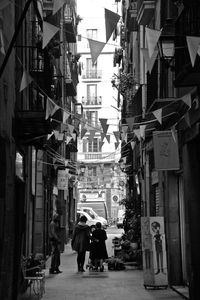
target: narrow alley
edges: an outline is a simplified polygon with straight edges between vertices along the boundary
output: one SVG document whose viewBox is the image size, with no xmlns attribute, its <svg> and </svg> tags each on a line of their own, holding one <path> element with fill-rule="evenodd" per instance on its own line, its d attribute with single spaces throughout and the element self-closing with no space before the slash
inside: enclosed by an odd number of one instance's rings
<svg viewBox="0 0 200 300">
<path fill-rule="evenodd" d="M 170 288 L 164 289 L 145 289 L 143 285 L 143 271 L 130 266 L 126 266 L 126 269 L 122 271 L 108 271 L 107 264 L 103 273 L 91 271 L 87 269 L 85 273 L 77 273 L 76 257 L 76 253 L 72 251 L 70 243 L 68 243 L 65 248 L 64 252 L 61 256 L 61 264 L 60 268 L 63 272 L 61 274 L 49 275 L 49 271 L 50 259 L 48 260 L 45 272 L 46 276 L 45 293 L 42 299 L 45 300 L 53 300 L 57 299 L 62 300 L 92 300 L 90 299 L 101 300 L 105 299 L 110 300 L 118 300 L 125 299 L 140 300 L 155 299 L 153 300 L 166 299 L 184 299 Z M 107 247 L 109 255 L 111 255 L 113 250 L 112 247 L 112 240 L 113 236 L 119 236 L 123 230 L 114 229 L 110 227 L 107 231 L 108 236 Z M 31 299 L 35 299 L 33 291 L 33 295 Z M 86 264 L 87 264 L 88 255 L 87 253 Z"/>
</svg>

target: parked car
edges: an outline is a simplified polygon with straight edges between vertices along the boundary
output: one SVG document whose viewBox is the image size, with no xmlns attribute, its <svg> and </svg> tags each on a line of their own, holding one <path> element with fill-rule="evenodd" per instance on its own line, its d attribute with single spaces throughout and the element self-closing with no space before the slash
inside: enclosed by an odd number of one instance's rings
<svg viewBox="0 0 200 300">
<path fill-rule="evenodd" d="M 80 209 L 82 207 L 89 207 L 93 209 L 96 213 L 98 216 L 102 217 L 107 220 L 108 220 L 108 209 L 106 203 L 107 202 L 103 200 L 93 199 L 88 199 L 84 202 L 79 202 L 78 205 L 78 209 Z"/>
<path fill-rule="evenodd" d="M 120 209 L 119 211 L 118 209 L 117 222 L 116 221 L 117 228 L 123 228 L 123 224 L 125 213 L 125 211 Z"/>
<path fill-rule="evenodd" d="M 108 224 L 107 220 L 104 218 L 98 215 L 91 207 L 83 206 L 84 207 L 78 205 L 78 209 L 87 213 L 91 218 L 96 220 L 96 222 L 100 222 L 105 230 L 106 227 L 107 229 Z"/>
<path fill-rule="evenodd" d="M 92 219 L 87 213 L 81 210 L 77 210 L 77 222 L 79 222 L 80 217 L 84 215 L 85 216 L 87 217 L 87 225 L 91 226 L 90 227 L 90 228 L 95 227 L 96 223 L 97 223 L 96 219 Z"/>
</svg>

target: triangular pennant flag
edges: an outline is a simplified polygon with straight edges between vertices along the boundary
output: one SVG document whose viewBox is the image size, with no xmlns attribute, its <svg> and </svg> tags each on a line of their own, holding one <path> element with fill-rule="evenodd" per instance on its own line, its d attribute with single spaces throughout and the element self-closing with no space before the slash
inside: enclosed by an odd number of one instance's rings
<svg viewBox="0 0 200 300">
<path fill-rule="evenodd" d="M 190 56 L 192 66 L 194 66 L 197 53 L 200 43 L 200 37 L 190 36 L 186 36 L 187 43 L 188 49 Z"/>
<path fill-rule="evenodd" d="M 127 142 L 128 136 L 126 132 L 124 140 L 127 144 Z"/>
<path fill-rule="evenodd" d="M 87 129 L 83 128 L 81 131 L 81 139 L 82 139 L 87 131 Z"/>
<path fill-rule="evenodd" d="M 117 142 L 119 142 L 119 139 L 120 135 L 118 131 L 113 131 L 113 133 L 115 137 Z"/>
<path fill-rule="evenodd" d="M 137 36 L 137 31 L 134 31 L 132 32 L 133 36 L 133 46 L 134 48 L 135 44 Z"/>
<path fill-rule="evenodd" d="M 101 141 L 103 141 L 106 136 L 107 135 L 101 132 Z"/>
<path fill-rule="evenodd" d="M 153 67 L 156 60 L 158 54 L 158 50 L 156 49 L 153 54 L 151 58 L 150 59 L 148 49 L 143 48 L 142 50 L 141 48 L 141 51 L 143 55 L 145 61 L 147 65 L 147 72 L 148 70 L 150 74 L 151 72 Z"/>
<path fill-rule="evenodd" d="M 113 143 L 115 144 L 115 149 L 116 151 L 120 143 L 118 142 Z"/>
<path fill-rule="evenodd" d="M 23 74 L 20 86 L 20 92 L 26 88 L 33 80 L 33 79 L 25 69 L 23 72 Z"/>
<path fill-rule="evenodd" d="M 140 134 L 141 138 L 145 139 L 145 131 L 146 125 L 140 125 Z"/>
<path fill-rule="evenodd" d="M 189 112 L 186 112 L 184 116 L 184 119 L 188 126 L 191 127 L 190 117 L 189 116 Z"/>
<path fill-rule="evenodd" d="M 41 0 L 37 0 L 37 7 L 42 20 L 43 20 L 43 4 Z"/>
<path fill-rule="evenodd" d="M 104 143 L 105 142 L 99 141 L 99 146 L 100 150 L 101 150 Z"/>
<path fill-rule="evenodd" d="M 88 40 L 89 44 L 91 53 L 92 61 L 93 65 L 95 63 L 102 50 L 106 44 L 107 43 L 100 42 L 95 40 L 89 39 Z"/>
<path fill-rule="evenodd" d="M 46 119 L 50 118 L 48 117 L 54 114 L 60 107 L 58 106 L 52 101 L 51 100 L 50 98 L 47 98 L 46 105 L 46 114 L 45 119 Z"/>
<path fill-rule="evenodd" d="M 160 37 L 162 30 L 159 30 L 151 29 L 147 27 L 145 27 L 146 36 L 148 52 L 149 52 L 149 57 L 151 58 L 153 54 L 157 43 Z"/>
<path fill-rule="evenodd" d="M 106 43 L 109 40 L 112 33 L 116 27 L 117 24 L 120 18 L 120 15 L 117 14 L 105 8 L 105 18 L 106 34 Z"/>
<path fill-rule="evenodd" d="M 162 124 L 162 108 L 158 109 L 152 112 L 157 120 L 158 120 L 159 123 Z"/>
<path fill-rule="evenodd" d="M 130 118 L 126 118 L 126 120 L 128 124 L 129 129 L 132 130 L 135 119 L 135 117 L 128 117 Z"/>
<path fill-rule="evenodd" d="M 65 124 L 61 123 L 60 126 L 60 131 L 63 132 L 67 132 L 68 126 L 67 128 L 67 124 Z"/>
<path fill-rule="evenodd" d="M 134 133 L 138 139 L 139 141 L 141 138 L 140 129 L 136 129 L 135 128 Z"/>
<path fill-rule="evenodd" d="M 122 125 L 122 131 L 123 133 L 127 133 L 128 127 L 128 125 Z"/>
<path fill-rule="evenodd" d="M 59 135 L 59 131 L 55 130 L 54 131 L 54 135 L 56 140 L 57 140 Z"/>
<path fill-rule="evenodd" d="M 102 126 L 103 130 L 103 131 L 106 135 L 109 125 L 108 124 L 104 124 L 104 126 Z"/>
<path fill-rule="evenodd" d="M 54 133 L 53 131 L 52 133 L 47 135 L 47 140 L 49 140 Z"/>
<path fill-rule="evenodd" d="M 47 45 L 49 42 L 53 37 L 53 36 L 61 29 L 49 23 L 44 21 L 43 24 L 43 43 L 42 48 L 44 49 Z"/>
<path fill-rule="evenodd" d="M 1 28 L 0 30 L 0 51 L 4 56 L 5 54 L 5 50 L 4 41 L 3 32 Z"/>
<path fill-rule="evenodd" d="M 100 121 L 102 127 L 104 127 L 107 123 L 108 119 L 99 118 L 99 122 Z"/>
<path fill-rule="evenodd" d="M 74 126 L 70 124 L 68 124 L 68 126 L 70 134 L 72 134 L 74 130 Z"/>
<path fill-rule="evenodd" d="M 66 2 L 66 0 L 53 0 L 53 15 L 60 9 L 63 7 Z"/>
<path fill-rule="evenodd" d="M 65 111 L 63 111 L 63 123 L 65 124 L 68 119 L 70 115 L 71 114 Z"/>
<path fill-rule="evenodd" d="M 74 141 L 76 141 L 76 133 L 73 133 L 71 134 Z"/>
<path fill-rule="evenodd" d="M 72 137 L 68 136 L 66 136 L 66 138 L 65 143 L 68 144 L 72 139 Z"/>
<path fill-rule="evenodd" d="M 107 138 L 108 143 L 110 143 L 110 135 L 106 135 L 106 140 Z"/>
<path fill-rule="evenodd" d="M 136 143 L 137 142 L 133 141 L 131 143 L 132 150 L 134 150 Z"/>
<path fill-rule="evenodd" d="M 185 102 L 191 109 L 191 94 L 189 93 L 187 94 L 182 97 L 181 98 L 183 102 Z"/>
</svg>

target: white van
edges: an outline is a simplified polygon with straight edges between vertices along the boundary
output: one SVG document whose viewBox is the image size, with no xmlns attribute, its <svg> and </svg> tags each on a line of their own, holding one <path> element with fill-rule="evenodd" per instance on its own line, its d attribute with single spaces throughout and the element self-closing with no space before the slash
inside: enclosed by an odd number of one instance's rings
<svg viewBox="0 0 200 300">
<path fill-rule="evenodd" d="M 107 220 L 104 218 L 98 215 L 91 207 L 83 206 L 81 206 L 83 205 L 78 203 L 77 208 L 79 210 L 86 212 L 91 218 L 97 222 L 100 222 L 102 224 L 103 228 L 107 228 L 108 224 Z"/>
</svg>

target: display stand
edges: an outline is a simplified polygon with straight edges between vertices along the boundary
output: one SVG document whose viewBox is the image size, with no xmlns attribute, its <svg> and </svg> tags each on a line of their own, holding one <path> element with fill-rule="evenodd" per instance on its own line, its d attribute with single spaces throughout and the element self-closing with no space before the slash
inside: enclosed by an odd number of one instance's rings
<svg viewBox="0 0 200 300">
<path fill-rule="evenodd" d="M 164 221 L 164 217 L 142 217 L 141 220 L 142 242 L 143 260 L 144 288 L 152 288 L 156 289 L 163 288 L 167 288 L 168 286 L 167 264 L 166 259 L 166 247 L 165 240 Z"/>
</svg>

